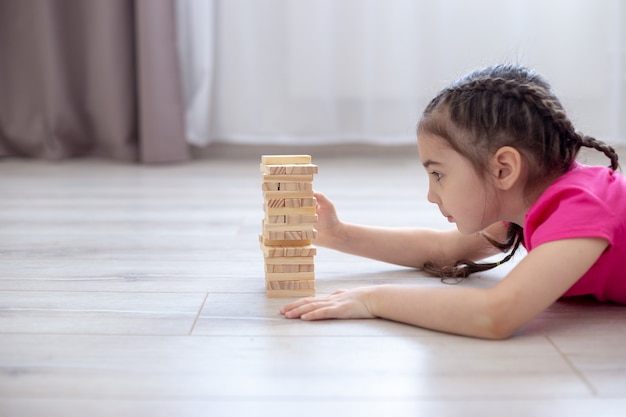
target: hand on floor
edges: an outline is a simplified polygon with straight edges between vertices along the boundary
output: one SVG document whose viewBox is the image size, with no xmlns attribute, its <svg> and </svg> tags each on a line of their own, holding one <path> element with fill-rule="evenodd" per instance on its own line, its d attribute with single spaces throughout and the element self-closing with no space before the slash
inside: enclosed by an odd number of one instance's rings
<svg viewBox="0 0 626 417">
<path fill-rule="evenodd" d="M 279 311 L 287 318 L 299 318 L 303 320 L 344 319 L 356 319 L 375 318 L 371 311 L 368 301 L 368 291 L 365 287 L 349 291 L 345 290 L 339 290 L 326 297 L 310 297 L 301 299 L 285 306 Z"/>
</svg>

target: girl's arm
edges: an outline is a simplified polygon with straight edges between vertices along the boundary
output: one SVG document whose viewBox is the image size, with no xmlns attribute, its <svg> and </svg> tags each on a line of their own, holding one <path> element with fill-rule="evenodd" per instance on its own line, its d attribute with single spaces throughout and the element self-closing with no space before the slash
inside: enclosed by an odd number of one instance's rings
<svg viewBox="0 0 626 417">
<path fill-rule="evenodd" d="M 302 299 L 286 306 L 280 311 L 288 318 L 301 318 L 305 320 L 313 320 L 335 318 L 369 318 L 378 317 L 440 331 L 483 338 L 500 339 L 509 337 L 516 330 L 530 321 L 567 291 L 596 261 L 608 245 L 606 240 L 592 238 L 558 240 L 541 245 L 532 251 L 501 281 L 491 289 L 466 288 L 461 286 L 433 287 L 401 286 L 388 285 L 359 288 L 349 291 L 339 291 L 328 297 Z"/>
<path fill-rule="evenodd" d="M 440 265 L 452 265 L 460 259 L 475 261 L 499 253 L 499 250 L 487 242 L 485 238 L 478 234 L 470 235 L 463 235 L 456 230 L 443 231 L 421 228 L 393 228 L 375 227 L 344 223 L 339 220 L 332 202 L 321 193 L 316 193 L 318 220 L 316 227 L 318 234 L 315 244 L 351 254 L 409 267 L 421 268 L 425 262 L 434 262 Z M 485 230 L 497 240 L 506 238 L 506 229 L 503 224 L 496 224 Z"/>
</svg>

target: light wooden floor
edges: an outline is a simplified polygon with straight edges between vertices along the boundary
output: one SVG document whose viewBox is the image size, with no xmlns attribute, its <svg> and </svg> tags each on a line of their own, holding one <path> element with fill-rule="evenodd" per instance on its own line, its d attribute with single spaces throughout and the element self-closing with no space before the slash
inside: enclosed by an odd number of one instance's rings
<svg viewBox="0 0 626 417">
<path fill-rule="evenodd" d="M 277 312 L 285 300 L 267 299 L 264 294 L 263 261 L 257 240 L 262 212 L 259 165 L 260 153 L 253 157 L 217 158 L 172 166 L 141 166 L 90 160 L 55 162 L 0 160 L 0 417 L 57 416 L 376 416 L 618 416 L 626 410 L 626 307 L 580 302 L 559 302 L 508 341 L 494 342 L 447 335 L 382 320 L 307 322 L 284 320 Z M 314 184 L 333 199 L 345 220 L 379 225 L 451 227 L 425 199 L 426 180 L 415 153 L 387 155 L 381 151 L 375 156 L 342 157 L 312 155 L 320 170 Z M 419 285 L 447 285 L 416 271 L 320 249 L 316 261 L 318 294 L 365 284 L 396 283 Z M 461 285 L 489 287 L 504 274 L 506 268 L 469 279 Z"/>
</svg>

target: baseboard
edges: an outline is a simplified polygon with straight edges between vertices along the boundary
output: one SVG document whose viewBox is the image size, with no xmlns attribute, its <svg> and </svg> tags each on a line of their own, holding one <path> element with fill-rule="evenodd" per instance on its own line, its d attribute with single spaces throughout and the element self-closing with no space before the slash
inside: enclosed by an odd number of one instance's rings
<svg viewBox="0 0 626 417">
<path fill-rule="evenodd" d="M 215 143 L 203 148 L 192 148 L 192 155 L 194 159 L 247 159 L 260 158 L 261 155 L 283 154 L 308 154 L 313 155 L 317 158 L 342 157 L 363 157 L 380 155 L 389 156 L 394 156 L 413 155 L 417 158 L 417 144 L 413 145 L 398 145 L 388 146 L 350 143 L 331 145 L 258 145 Z"/>
</svg>

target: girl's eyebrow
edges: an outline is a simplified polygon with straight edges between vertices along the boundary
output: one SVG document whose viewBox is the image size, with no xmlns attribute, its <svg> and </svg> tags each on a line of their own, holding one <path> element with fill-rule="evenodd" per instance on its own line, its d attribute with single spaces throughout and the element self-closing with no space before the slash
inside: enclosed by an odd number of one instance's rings
<svg viewBox="0 0 626 417">
<path fill-rule="evenodd" d="M 423 163 L 423 166 L 426 168 L 433 165 L 442 165 L 442 163 L 429 159 Z"/>
</svg>

